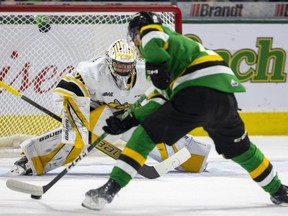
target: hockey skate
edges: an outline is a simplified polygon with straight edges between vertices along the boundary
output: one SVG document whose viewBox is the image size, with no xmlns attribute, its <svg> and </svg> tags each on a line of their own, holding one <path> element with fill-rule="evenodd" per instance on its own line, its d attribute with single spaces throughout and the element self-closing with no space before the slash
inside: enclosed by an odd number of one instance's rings
<svg viewBox="0 0 288 216">
<path fill-rule="evenodd" d="M 273 203 L 277 205 L 283 204 L 288 205 L 288 187 L 284 185 L 281 185 L 281 186 L 277 192 L 273 194 L 272 193 L 270 198 Z"/>
<path fill-rule="evenodd" d="M 24 156 L 18 160 L 14 163 L 14 167 L 10 170 L 9 175 L 12 176 L 17 176 L 28 175 L 32 173 L 31 167 L 30 169 L 28 165 L 28 160 L 26 156 Z"/>
<path fill-rule="evenodd" d="M 101 187 L 97 189 L 93 189 L 86 192 L 84 201 L 82 202 L 82 206 L 89 209 L 94 210 L 99 210 L 103 209 L 106 205 L 106 204 L 111 203 L 115 195 L 119 192 L 121 188 L 114 180 L 110 179 L 109 178 L 108 182 Z"/>
</svg>

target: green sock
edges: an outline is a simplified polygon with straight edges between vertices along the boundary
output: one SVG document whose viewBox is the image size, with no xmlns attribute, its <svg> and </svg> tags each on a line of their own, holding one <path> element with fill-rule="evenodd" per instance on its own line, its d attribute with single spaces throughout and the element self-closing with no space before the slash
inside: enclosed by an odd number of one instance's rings
<svg viewBox="0 0 288 216">
<path fill-rule="evenodd" d="M 149 153 L 155 148 L 155 144 L 146 132 L 144 128 L 140 124 L 135 130 L 126 145 L 118 159 L 110 175 L 110 178 L 116 181 L 122 188 L 128 184 L 132 178 L 136 175 L 139 168 L 144 164 Z"/>
<path fill-rule="evenodd" d="M 252 179 L 256 182 L 267 192 L 272 194 L 273 193 L 277 192 L 281 185 L 281 182 L 278 177 L 276 172 L 275 172 L 271 163 L 256 146 L 251 142 L 250 148 L 247 151 L 240 155 L 233 158 L 232 159 L 233 161 L 237 163 L 241 166 L 248 172 Z"/>
</svg>

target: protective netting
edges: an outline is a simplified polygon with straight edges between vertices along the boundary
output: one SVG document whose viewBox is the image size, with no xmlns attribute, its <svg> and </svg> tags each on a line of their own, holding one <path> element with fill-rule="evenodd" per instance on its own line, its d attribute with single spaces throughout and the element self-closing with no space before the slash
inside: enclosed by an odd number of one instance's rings
<svg viewBox="0 0 288 216">
<path fill-rule="evenodd" d="M 111 43 L 116 40 L 122 38 L 126 39 L 127 35 L 127 23 L 131 16 L 134 12 L 86 12 L 47 12 L 43 13 L 31 12 L 26 12 L 0 13 L 0 80 L 16 89 L 32 100 L 53 112 L 55 112 L 53 105 L 52 91 L 63 76 L 73 70 L 80 61 L 92 59 L 97 56 L 104 55 L 106 50 Z M 0 88 L 0 146 L 7 146 L 16 145 L 24 139 L 30 136 L 34 136 L 60 126 L 60 123 L 29 104 L 18 97 Z M 175 14 L 172 12 L 159 13 L 164 23 L 175 30 Z M 42 21 L 42 26 L 38 24 Z"/>
</svg>

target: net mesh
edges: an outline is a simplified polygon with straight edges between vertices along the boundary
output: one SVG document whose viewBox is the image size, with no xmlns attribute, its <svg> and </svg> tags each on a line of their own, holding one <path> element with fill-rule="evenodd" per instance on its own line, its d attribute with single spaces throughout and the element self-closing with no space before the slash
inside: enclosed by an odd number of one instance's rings
<svg viewBox="0 0 288 216">
<path fill-rule="evenodd" d="M 111 43 L 118 39 L 127 37 L 127 23 L 134 12 L 82 12 L 69 13 L 49 12 L 41 13 L 27 12 L 0 13 L 0 80 L 19 91 L 24 95 L 54 113 L 52 92 L 59 81 L 64 75 L 71 72 L 77 65 L 81 61 L 92 59 L 98 56 L 104 55 L 106 50 Z M 20 98 L 0 88 L 0 146 L 16 146 L 25 139 L 31 136 L 38 135 L 60 126 L 60 123 L 29 104 Z M 175 30 L 175 14 L 172 12 L 159 13 L 164 23 Z"/>
</svg>

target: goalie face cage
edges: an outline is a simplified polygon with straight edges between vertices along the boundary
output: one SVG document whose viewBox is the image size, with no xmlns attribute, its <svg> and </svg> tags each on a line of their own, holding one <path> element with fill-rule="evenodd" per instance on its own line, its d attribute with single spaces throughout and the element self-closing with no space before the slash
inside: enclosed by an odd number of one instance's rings
<svg viewBox="0 0 288 216">
<path fill-rule="evenodd" d="M 176 6 L 160 4 L 158 5 L 29 5 L 4 5 L 0 6 L 0 80 L 13 87 L 32 100 L 54 113 L 52 91 L 63 76 L 72 71 L 80 61 L 89 60 L 105 54 L 106 50 L 113 41 L 127 37 L 127 31 L 128 21 L 132 15 L 139 11 L 152 11 L 160 14 L 163 23 L 181 33 L 181 12 Z M 28 137 L 38 135 L 60 126 L 58 122 L 24 101 L 4 90 L 0 86 L 0 147 L 18 146 L 18 144 Z M 39 19 L 43 19 L 41 25 Z"/>
</svg>

